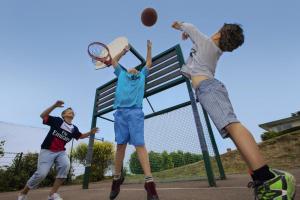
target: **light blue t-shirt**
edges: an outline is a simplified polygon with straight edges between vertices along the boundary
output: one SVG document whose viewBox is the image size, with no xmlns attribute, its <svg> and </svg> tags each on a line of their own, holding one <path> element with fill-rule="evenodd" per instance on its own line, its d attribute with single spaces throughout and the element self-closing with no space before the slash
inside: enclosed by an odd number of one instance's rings
<svg viewBox="0 0 300 200">
<path fill-rule="evenodd" d="M 115 94 L 114 108 L 116 109 L 121 108 L 142 108 L 143 99 L 144 95 L 145 85 L 146 78 L 148 74 L 148 69 L 149 68 L 145 67 L 139 73 L 134 75 L 129 73 L 119 65 L 115 68 L 114 74 L 118 77 L 117 86 Z"/>
</svg>

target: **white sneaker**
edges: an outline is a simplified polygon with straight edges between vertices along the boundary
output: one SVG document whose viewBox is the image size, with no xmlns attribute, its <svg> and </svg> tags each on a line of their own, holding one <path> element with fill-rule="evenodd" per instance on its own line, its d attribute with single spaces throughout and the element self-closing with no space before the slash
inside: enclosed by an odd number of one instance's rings
<svg viewBox="0 0 300 200">
<path fill-rule="evenodd" d="M 61 198 L 59 194 L 55 193 L 50 196 L 48 196 L 48 200 L 63 200 L 63 198 Z"/>
<path fill-rule="evenodd" d="M 27 200 L 27 195 L 21 194 L 19 194 L 18 199 L 19 200 Z"/>
</svg>

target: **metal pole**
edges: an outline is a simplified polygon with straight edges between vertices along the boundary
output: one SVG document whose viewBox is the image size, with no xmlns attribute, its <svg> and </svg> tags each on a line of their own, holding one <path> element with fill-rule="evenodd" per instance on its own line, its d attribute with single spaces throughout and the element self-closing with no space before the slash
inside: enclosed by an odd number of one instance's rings
<svg viewBox="0 0 300 200">
<path fill-rule="evenodd" d="M 74 139 L 73 137 L 71 145 L 70 158 L 70 168 L 68 174 L 67 182 L 71 182 L 72 178 L 72 173 L 71 175 L 72 167 L 72 155 L 73 149 Z"/>
<path fill-rule="evenodd" d="M 156 111 L 154 109 L 148 98 L 147 96 L 146 99 L 153 113 Z"/>
<path fill-rule="evenodd" d="M 209 185 L 212 186 L 216 186 L 216 184 L 214 174 L 213 172 L 209 154 L 207 145 L 204 134 L 203 129 L 203 127 L 201 123 L 199 114 L 196 102 L 192 88 L 189 80 L 187 78 L 186 82 L 191 102 L 193 113 L 197 131 L 201 149 L 202 150 L 203 158 L 205 166 L 207 176 Z"/>
<path fill-rule="evenodd" d="M 88 189 L 89 184 L 89 180 L 91 172 L 91 168 L 93 152 L 93 148 L 95 135 L 93 134 L 92 133 L 89 137 L 89 141 L 87 153 L 86 157 L 85 170 L 84 176 L 83 179 L 83 183 L 82 188 L 84 189 Z M 95 115 L 96 110 L 97 94 L 98 94 L 96 89 L 93 113 L 91 125 L 91 129 L 95 128 L 97 123 L 97 118 Z"/>
<path fill-rule="evenodd" d="M 95 135 L 93 134 L 91 134 L 89 138 L 89 141 L 87 153 L 86 157 L 85 170 L 83 182 L 83 189 L 88 189 L 89 184 L 89 180 L 91 171 L 92 160 L 93 152 L 94 139 Z M 96 127 L 96 123 L 97 119 L 96 117 L 93 117 L 91 128 L 91 129 Z"/>
<path fill-rule="evenodd" d="M 19 170 L 21 161 L 23 156 L 23 152 L 22 151 L 19 155 L 19 156 L 15 170 L 15 172 L 16 174 Z"/>
<path fill-rule="evenodd" d="M 215 157 L 219 171 L 220 175 L 220 179 L 222 180 L 226 179 L 225 171 L 224 170 L 218 149 L 213 133 L 211 125 L 209 119 L 208 115 L 204 108 L 202 106 L 202 108 L 207 125 L 208 130 L 210 138 L 215 155 Z"/>
<path fill-rule="evenodd" d="M 194 96 L 193 90 L 190 83 L 189 79 L 186 78 L 186 82 L 189 95 L 193 112 L 195 122 L 201 149 L 202 150 L 203 158 L 205 166 L 207 176 L 209 185 L 212 186 L 216 186 L 215 178 L 213 173 L 212 166 L 211 164 L 207 146 L 205 139 L 202 125 L 200 119 L 199 113 L 197 107 L 196 100 Z M 181 66 L 184 64 L 184 59 L 180 45 L 176 46 L 176 49 L 179 61 Z"/>
</svg>

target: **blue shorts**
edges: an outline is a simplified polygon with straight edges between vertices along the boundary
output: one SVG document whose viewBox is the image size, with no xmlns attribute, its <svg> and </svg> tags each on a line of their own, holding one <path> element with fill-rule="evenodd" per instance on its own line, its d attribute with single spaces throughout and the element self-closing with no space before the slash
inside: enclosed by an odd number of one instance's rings
<svg viewBox="0 0 300 200">
<path fill-rule="evenodd" d="M 221 82 L 216 79 L 209 79 L 201 82 L 200 87 L 196 89 L 196 94 L 199 101 L 202 106 L 207 112 L 224 139 L 225 138 L 228 137 L 228 133 L 225 128 L 228 125 L 232 123 L 238 123 L 239 121 L 235 114 L 231 103 L 229 97 L 227 90 L 222 82 Z"/>
<path fill-rule="evenodd" d="M 135 146 L 141 146 L 145 145 L 144 136 L 144 114 L 142 110 L 142 108 L 118 108 L 114 114 L 115 122 L 114 121 L 115 137 L 115 141 L 119 144 L 126 144 L 128 143 Z"/>
</svg>

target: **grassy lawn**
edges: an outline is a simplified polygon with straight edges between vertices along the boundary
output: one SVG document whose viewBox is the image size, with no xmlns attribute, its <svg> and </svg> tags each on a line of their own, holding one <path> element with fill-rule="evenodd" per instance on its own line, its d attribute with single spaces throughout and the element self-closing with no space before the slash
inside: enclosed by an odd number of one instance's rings
<svg viewBox="0 0 300 200">
<path fill-rule="evenodd" d="M 268 140 L 259 144 L 260 149 L 267 161 L 270 166 L 274 168 L 283 169 L 300 168 L 300 131 L 296 131 L 298 132 L 291 133 Z M 203 161 L 195 163 L 172 169 L 159 172 L 153 173 L 155 180 L 162 182 L 166 181 L 183 180 L 190 180 L 204 178 L 206 174 Z M 221 156 L 222 161 L 226 174 L 247 173 L 248 171 L 247 167 L 241 157 L 238 151 L 234 150 L 235 151 L 228 152 L 222 155 Z M 128 175 L 126 179 L 127 182 L 143 182 L 143 175 Z M 212 164 L 214 173 L 217 178 L 218 176 L 218 170 L 215 162 L 212 158 Z"/>
</svg>

